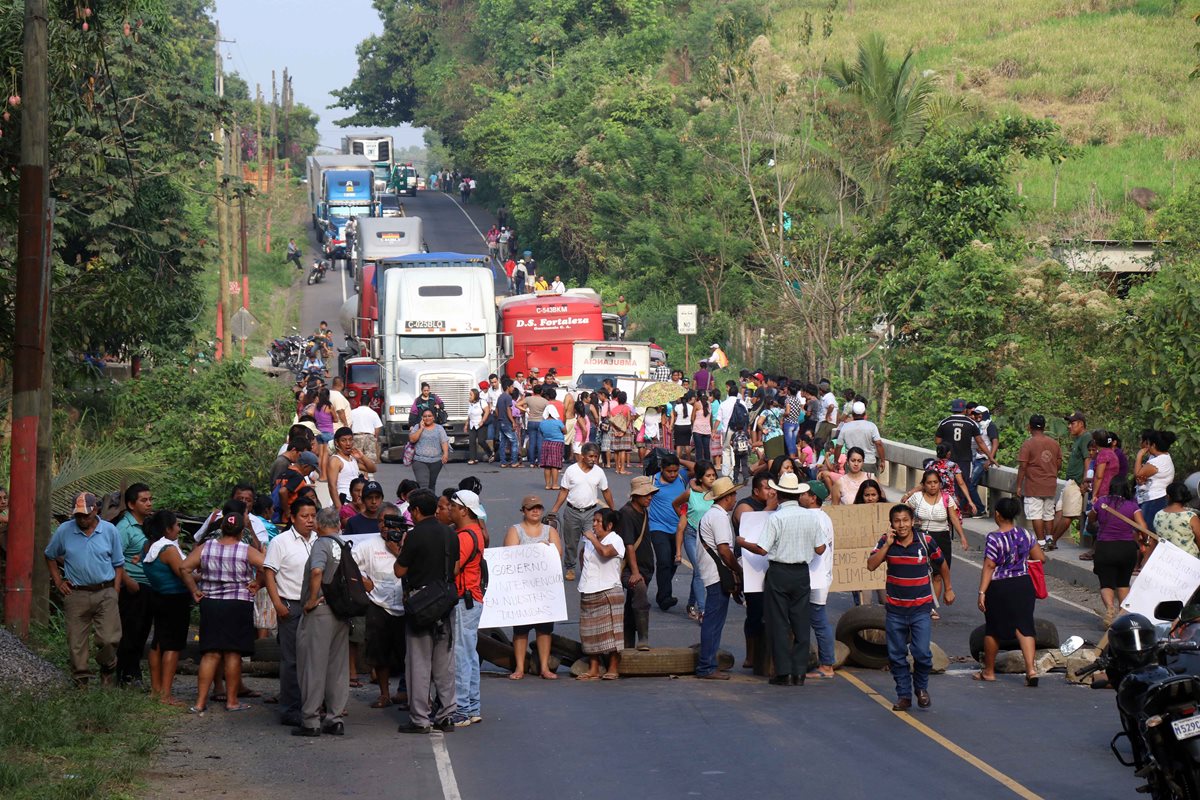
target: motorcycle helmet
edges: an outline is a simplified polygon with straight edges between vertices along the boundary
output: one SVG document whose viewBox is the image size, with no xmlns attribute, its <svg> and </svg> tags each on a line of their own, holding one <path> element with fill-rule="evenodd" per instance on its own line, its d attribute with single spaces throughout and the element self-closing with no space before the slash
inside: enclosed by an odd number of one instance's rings
<svg viewBox="0 0 1200 800">
<path fill-rule="evenodd" d="M 1115 619 L 1108 632 L 1110 652 L 1124 663 L 1130 665 L 1144 665 L 1152 659 L 1157 642 L 1157 630 L 1154 624 L 1144 616 L 1139 614 L 1128 614 Z"/>
</svg>

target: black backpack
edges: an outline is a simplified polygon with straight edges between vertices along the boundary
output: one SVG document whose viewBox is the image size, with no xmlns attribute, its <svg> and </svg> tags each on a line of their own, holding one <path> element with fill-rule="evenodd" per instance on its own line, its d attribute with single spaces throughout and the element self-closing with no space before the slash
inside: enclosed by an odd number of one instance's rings
<svg viewBox="0 0 1200 800">
<path fill-rule="evenodd" d="M 325 601 L 336 617 L 345 620 L 365 615 L 370 603 L 359 567 L 353 559 L 351 545 L 338 539 L 341 550 L 339 562 L 331 581 L 323 585 L 322 589 Z"/>
<path fill-rule="evenodd" d="M 745 431 L 748 427 L 750 422 L 749 413 L 744 404 L 740 400 L 734 399 L 735 405 L 730 415 L 729 424 L 730 431 Z"/>
<path fill-rule="evenodd" d="M 664 456 L 673 455 L 672 451 L 665 448 L 654 447 L 646 459 L 643 475 L 652 477 L 661 471 L 660 463 Z"/>
</svg>

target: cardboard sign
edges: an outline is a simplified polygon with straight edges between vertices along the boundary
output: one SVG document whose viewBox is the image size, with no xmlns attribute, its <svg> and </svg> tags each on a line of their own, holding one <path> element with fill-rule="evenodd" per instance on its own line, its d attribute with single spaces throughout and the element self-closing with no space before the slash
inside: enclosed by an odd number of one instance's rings
<svg viewBox="0 0 1200 800">
<path fill-rule="evenodd" d="M 763 592 L 765 573 L 768 566 L 768 559 L 743 549 L 741 553 L 741 560 L 743 571 L 743 591 L 747 593 Z M 739 519 L 739 536 L 756 545 L 765 530 L 771 512 L 761 511 L 759 512 L 743 512 Z"/>
<path fill-rule="evenodd" d="M 489 583 L 479 627 L 483 629 L 561 621 L 568 619 L 565 598 L 564 581 L 560 557 L 557 548 L 543 544 L 530 544 L 507 547 L 488 547 L 484 552 L 489 574 Z"/>
<path fill-rule="evenodd" d="M 1143 615 L 1152 620 L 1156 619 L 1153 612 L 1159 602 L 1178 600 L 1186 603 L 1200 584 L 1200 559 L 1196 558 L 1169 542 L 1160 540 L 1138 576 L 1134 580 L 1127 598 L 1121 605 L 1124 610 Z"/>
<path fill-rule="evenodd" d="M 827 506 L 822 508 L 833 521 L 835 535 L 833 581 L 830 590 L 835 592 L 883 589 L 886 584 L 886 568 L 882 566 L 873 572 L 867 569 L 867 560 L 879 539 L 890 526 L 888 514 L 892 504 L 877 503 L 870 504 Z"/>
</svg>

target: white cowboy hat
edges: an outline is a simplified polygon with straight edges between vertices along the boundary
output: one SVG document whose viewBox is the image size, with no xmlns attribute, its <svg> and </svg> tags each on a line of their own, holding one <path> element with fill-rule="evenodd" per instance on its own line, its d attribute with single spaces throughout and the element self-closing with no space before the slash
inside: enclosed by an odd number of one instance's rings
<svg viewBox="0 0 1200 800">
<path fill-rule="evenodd" d="M 778 482 L 772 480 L 768 482 L 769 486 L 779 492 L 787 494 L 801 494 L 811 491 L 810 486 L 806 483 L 800 483 L 798 476 L 794 473 L 786 473 L 781 475 Z"/>
</svg>

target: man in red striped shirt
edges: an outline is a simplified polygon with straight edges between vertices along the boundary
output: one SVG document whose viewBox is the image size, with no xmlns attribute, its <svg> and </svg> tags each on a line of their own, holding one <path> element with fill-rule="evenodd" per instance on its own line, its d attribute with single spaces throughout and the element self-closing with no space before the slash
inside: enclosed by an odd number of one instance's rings
<svg viewBox="0 0 1200 800">
<path fill-rule="evenodd" d="M 931 638 L 933 598 L 930 569 L 938 569 L 945 588 L 944 598 L 947 605 L 952 604 L 955 596 L 950 584 L 950 569 L 936 543 L 926 535 L 914 532 L 912 511 L 908 506 L 898 505 L 892 508 L 889 516 L 891 528 L 880 540 L 867 561 L 867 568 L 873 571 L 887 561 L 887 607 L 885 627 L 890 669 L 896 685 L 898 699 L 892 710 L 903 711 L 911 709 L 914 692 L 919 707 L 926 708 L 931 705 L 928 689 L 928 678 L 932 668 Z M 907 661 L 910 644 L 914 667 L 911 673 Z"/>
</svg>

